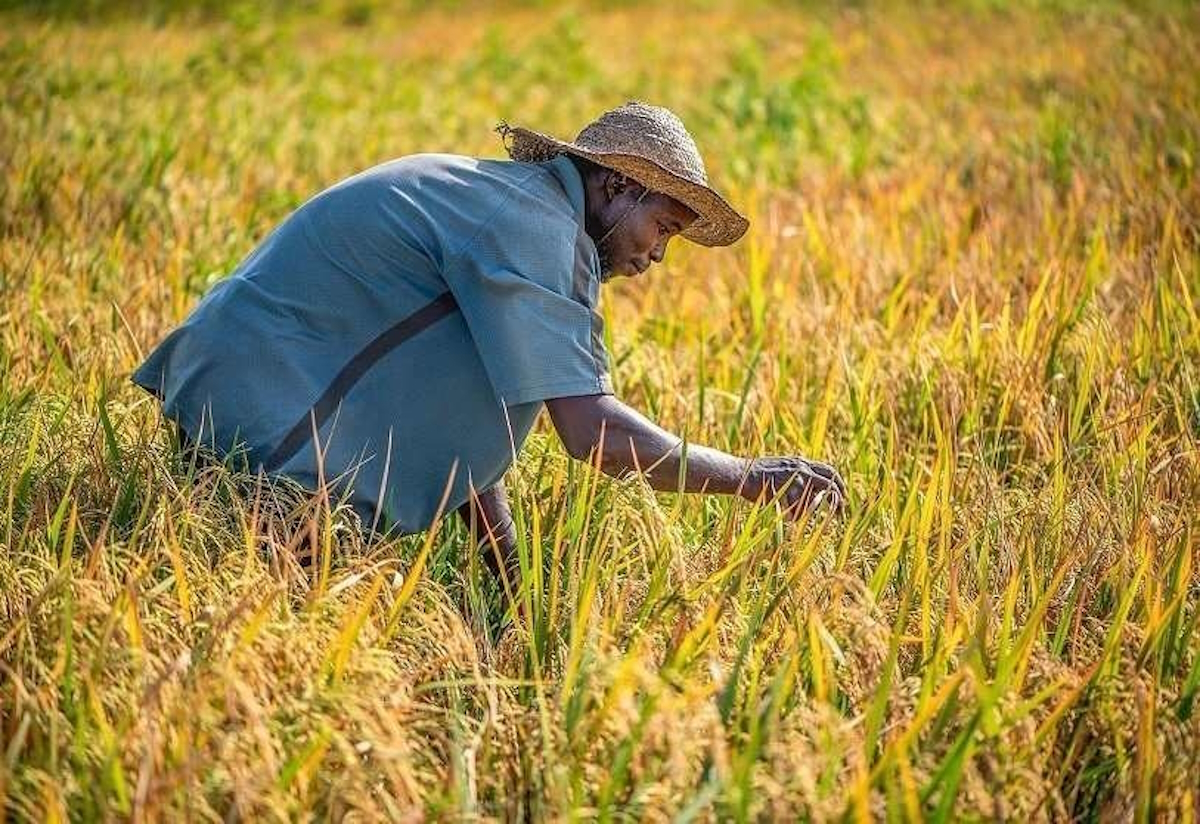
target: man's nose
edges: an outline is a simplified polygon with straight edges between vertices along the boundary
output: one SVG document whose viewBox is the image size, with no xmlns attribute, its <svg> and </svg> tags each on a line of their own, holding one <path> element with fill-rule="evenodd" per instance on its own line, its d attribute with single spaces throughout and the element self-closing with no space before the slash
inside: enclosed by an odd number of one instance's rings
<svg viewBox="0 0 1200 824">
<path fill-rule="evenodd" d="M 650 257 L 656 263 L 660 263 L 664 259 L 666 244 L 664 243 L 659 243 L 651 250 Z"/>
</svg>

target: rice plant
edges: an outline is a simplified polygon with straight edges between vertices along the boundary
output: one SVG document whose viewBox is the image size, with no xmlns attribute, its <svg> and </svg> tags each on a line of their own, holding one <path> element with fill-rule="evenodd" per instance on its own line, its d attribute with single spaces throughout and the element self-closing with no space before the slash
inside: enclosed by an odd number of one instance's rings
<svg viewBox="0 0 1200 824">
<path fill-rule="evenodd" d="M 365 2 L 222 6 L 214 3 L 4 4 L 0 32 L 0 811 L 15 820 L 179 819 L 752 820 L 1195 820 L 1200 809 L 1200 196 L 1200 15 L 1192 4 L 972 3 L 957 7 L 713 2 L 693 4 L 464 4 L 442 9 Z M 501 156 L 491 126 L 502 117 L 564 135 L 631 96 L 671 107 L 693 128 L 713 175 L 753 217 L 749 235 L 729 250 L 672 247 L 661 274 L 604 288 L 606 328 L 618 394 L 685 438 L 745 455 L 803 453 L 838 465 L 853 490 L 846 517 L 787 523 L 770 503 L 656 493 L 638 479 L 613 480 L 568 457 L 543 419 L 509 479 L 520 539 L 518 574 L 494 580 L 455 518 L 424 535 L 365 545 L 340 501 L 184 460 L 151 399 L 126 380 L 145 353 L 290 210 L 324 186 L 386 158 L 423 150 Z"/>
</svg>

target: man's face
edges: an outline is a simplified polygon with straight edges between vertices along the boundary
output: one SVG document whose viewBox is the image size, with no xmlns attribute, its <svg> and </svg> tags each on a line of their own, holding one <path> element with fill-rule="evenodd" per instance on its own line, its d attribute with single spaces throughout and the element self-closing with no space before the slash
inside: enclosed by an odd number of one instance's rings
<svg viewBox="0 0 1200 824">
<path fill-rule="evenodd" d="M 607 200 L 601 209 L 599 217 L 605 232 L 610 232 L 597 244 L 603 281 L 620 276 L 632 277 L 643 273 L 651 264 L 663 261 L 668 241 L 694 221 L 697 217 L 692 210 L 667 195 L 654 192 L 647 194 L 641 185 L 617 174 L 606 188 Z"/>
</svg>

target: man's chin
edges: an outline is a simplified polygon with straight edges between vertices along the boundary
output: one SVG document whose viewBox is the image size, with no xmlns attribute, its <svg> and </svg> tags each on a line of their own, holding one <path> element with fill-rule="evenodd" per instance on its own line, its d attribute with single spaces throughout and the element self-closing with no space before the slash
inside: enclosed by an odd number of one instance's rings
<svg viewBox="0 0 1200 824">
<path fill-rule="evenodd" d="M 607 282 L 622 277 L 631 278 L 641 273 L 631 263 L 623 266 L 606 269 L 601 269 L 601 282 Z"/>
</svg>

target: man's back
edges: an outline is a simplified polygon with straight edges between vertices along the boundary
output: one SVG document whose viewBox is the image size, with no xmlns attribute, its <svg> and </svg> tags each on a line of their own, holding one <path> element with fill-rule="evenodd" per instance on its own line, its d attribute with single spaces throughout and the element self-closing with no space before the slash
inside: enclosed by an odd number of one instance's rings
<svg viewBox="0 0 1200 824">
<path fill-rule="evenodd" d="M 354 472 L 352 503 L 369 524 L 380 504 L 383 523 L 409 533 L 428 527 L 453 469 L 447 510 L 467 500 L 469 483 L 482 490 L 498 479 L 514 457 L 546 397 L 611 391 L 597 313 L 599 270 L 594 245 L 583 229 L 583 192 L 577 173 L 565 157 L 541 164 L 480 160 L 450 155 L 417 155 L 379 164 L 322 191 L 291 214 L 224 280 L 213 287 L 181 327 L 171 334 L 135 373 L 132 380 L 163 398 L 164 410 L 193 437 L 226 452 L 241 443 L 252 469 L 282 472 L 315 489 L 319 462 L 326 480 Z M 320 462 L 311 438 L 315 423 L 323 456 Z"/>
</svg>

